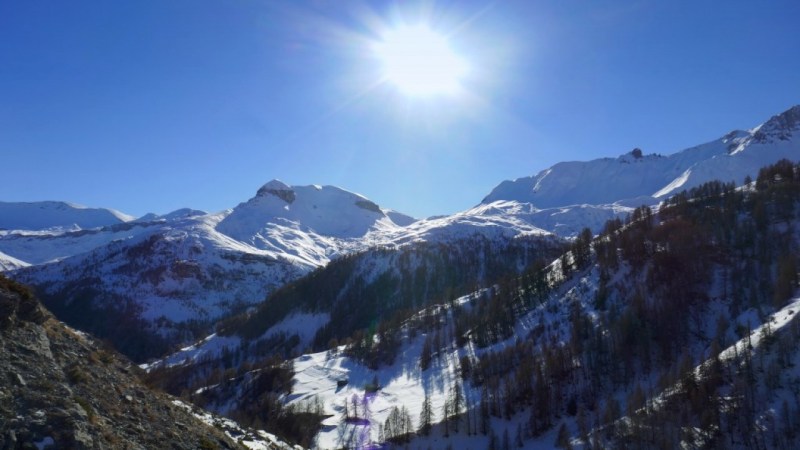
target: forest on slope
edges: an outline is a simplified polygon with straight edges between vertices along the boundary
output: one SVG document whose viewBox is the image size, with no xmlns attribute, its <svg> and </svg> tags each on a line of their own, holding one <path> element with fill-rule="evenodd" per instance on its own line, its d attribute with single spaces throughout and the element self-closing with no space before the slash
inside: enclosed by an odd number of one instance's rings
<svg viewBox="0 0 800 450">
<path fill-rule="evenodd" d="M 420 335 L 424 342 L 416 367 L 421 373 L 443 367 L 434 361 L 456 354 L 459 392 L 465 397 L 444 412 L 433 431 L 423 417 L 405 417 L 399 404 L 395 416 L 403 431 L 424 443 L 428 433 L 455 432 L 486 442 L 489 448 L 500 448 L 499 429 L 502 423 L 519 444 L 556 434 L 558 446 L 587 445 L 593 447 L 671 448 L 678 446 L 737 448 L 793 448 L 800 437 L 800 409 L 797 370 L 799 324 L 795 321 L 793 297 L 798 283 L 798 209 L 800 205 L 800 165 L 784 160 L 762 169 L 755 180 L 739 188 L 732 183 L 711 182 L 674 196 L 656 212 L 647 207 L 638 208 L 628 219 L 610 221 L 598 237 L 583 231 L 553 264 L 535 262 L 522 271 L 502 277 L 467 303 L 445 302 L 446 308 L 431 305 L 402 320 L 379 322 L 370 334 L 358 330 L 345 341 L 344 354 L 374 370 L 377 374 Z M 228 380 L 226 389 L 209 389 L 193 399 L 209 406 L 226 398 L 249 371 L 236 371 L 242 378 Z M 275 399 L 274 419 L 286 413 L 281 401 L 293 388 L 284 384 L 269 397 Z M 252 404 L 232 408 L 241 420 L 255 420 Z M 322 419 L 330 413 L 321 401 L 304 409 Z M 517 333 L 522 319 L 534 325 L 525 336 Z M 264 391 L 252 395 L 265 395 L 273 386 L 263 385 Z M 197 385 L 212 384 L 200 379 Z"/>
</svg>

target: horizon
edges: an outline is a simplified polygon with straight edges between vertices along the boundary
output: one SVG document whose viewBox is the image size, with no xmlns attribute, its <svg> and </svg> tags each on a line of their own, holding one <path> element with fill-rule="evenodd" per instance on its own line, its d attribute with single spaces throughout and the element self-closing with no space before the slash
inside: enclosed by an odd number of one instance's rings
<svg viewBox="0 0 800 450">
<path fill-rule="evenodd" d="M 110 208 L 135 217 L 189 208 L 218 213 L 252 197 L 260 186 L 274 178 L 293 186 L 330 185 L 363 195 L 383 207 L 419 218 L 454 213 L 474 206 L 502 181 L 532 176 L 556 163 L 618 156 L 638 147 L 645 153 L 671 154 L 718 138 L 735 129 L 750 129 L 800 102 L 800 89 L 794 77 L 800 67 L 800 41 L 794 38 L 800 4 L 787 1 L 753 7 L 749 2 L 702 5 L 686 2 L 624 4 L 608 1 L 576 8 L 527 2 L 350 2 L 343 4 L 282 2 L 221 4 L 209 2 L 144 2 L 133 5 L 98 5 L 90 3 L 0 5 L 0 59 L 9 63 L 0 73 L 0 149 L 10 170 L 0 190 L 0 201 L 63 201 L 95 208 Z M 399 26 L 421 24 L 446 37 L 446 44 L 469 65 L 457 92 L 420 97 L 384 81 L 371 45 Z"/>
</svg>

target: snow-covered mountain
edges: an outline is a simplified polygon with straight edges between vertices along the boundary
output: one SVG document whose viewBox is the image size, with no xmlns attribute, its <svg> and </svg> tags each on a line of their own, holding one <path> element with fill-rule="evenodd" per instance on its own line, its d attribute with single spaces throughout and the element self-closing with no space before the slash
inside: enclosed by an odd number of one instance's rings
<svg viewBox="0 0 800 450">
<path fill-rule="evenodd" d="M 529 203 L 517 201 L 498 200 L 490 203 L 480 204 L 465 211 L 448 216 L 420 220 L 394 233 L 389 233 L 389 240 L 396 244 L 418 241 L 448 242 L 456 239 L 478 234 L 494 239 L 509 239 L 518 236 L 544 235 L 553 234 L 564 237 L 576 236 L 584 227 L 599 231 L 608 220 L 629 214 L 634 208 L 620 204 L 596 205 L 574 205 L 544 209 L 540 209 Z"/>
<path fill-rule="evenodd" d="M 112 209 L 98 208 L 90 208 L 66 202 L 53 201 L 31 202 L 0 202 L 0 229 L 13 230 L 41 230 L 53 228 L 60 229 L 90 229 L 128 222 L 135 218 Z"/>
<path fill-rule="evenodd" d="M 571 235 L 577 231 L 575 224 L 589 227 L 597 233 L 605 220 L 598 220 L 629 213 L 632 206 L 653 205 L 674 194 L 712 180 L 733 181 L 740 185 L 747 176 L 756 177 L 759 168 L 783 158 L 796 159 L 800 154 L 800 106 L 796 106 L 771 118 L 766 122 L 748 131 L 735 130 L 716 140 L 666 156 L 653 154 L 645 155 L 638 149 L 615 158 L 603 158 L 590 161 L 561 162 L 532 176 L 502 182 L 483 199 L 482 204 L 502 208 L 508 204 L 496 202 L 516 202 L 529 205 L 522 209 L 525 217 L 532 225 L 563 235 Z"/>
<path fill-rule="evenodd" d="M 248 347 L 280 352 L 280 348 L 242 339 L 211 337 L 215 348 L 188 347 L 182 356 L 200 364 L 154 369 L 185 383 L 192 373 L 196 378 L 181 387 L 192 392 L 192 401 L 231 417 L 265 417 L 264 404 L 275 410 L 300 411 L 317 420 L 313 448 L 380 448 L 406 444 L 411 448 L 589 448 L 798 448 L 800 408 L 796 401 L 800 358 L 798 276 L 800 166 L 783 160 L 761 172 L 756 183 L 745 189 L 711 182 L 688 196 L 675 199 L 657 211 L 639 207 L 630 222 L 622 223 L 596 239 L 576 238 L 567 253 L 524 275 L 409 312 L 402 320 L 382 318 L 366 332 L 333 343 L 327 351 L 308 352 L 287 363 L 254 359 Z M 320 324 L 317 316 L 297 314 L 290 321 L 310 328 Z M 236 376 L 219 377 L 220 367 L 236 366 Z M 318 276 L 316 288 L 328 290 L 337 286 Z M 297 292 L 312 276 L 292 285 Z M 341 290 L 343 302 L 354 297 Z M 166 363 L 181 363 L 177 356 Z"/>
<path fill-rule="evenodd" d="M 475 429 L 516 429 L 521 445 L 552 446 L 559 423 L 578 446 L 599 438 L 613 447 L 617 438 L 599 435 L 616 426 L 611 420 L 677 420 L 656 396 L 680 403 L 684 381 L 675 379 L 724 347 L 737 343 L 720 357 L 736 366 L 751 364 L 736 354 L 755 343 L 751 326 L 760 326 L 758 337 L 769 344 L 772 324 L 800 335 L 795 319 L 799 237 L 793 224 L 797 222 L 797 166 L 783 160 L 762 177 L 759 168 L 783 157 L 799 159 L 800 107 L 795 107 L 751 130 L 731 132 L 721 139 L 668 156 L 631 154 L 586 162 L 560 163 L 534 177 L 504 182 L 476 207 L 454 215 L 419 220 L 382 208 L 364 197 L 333 186 L 290 186 L 275 179 L 260 188 L 254 197 L 229 210 L 211 214 L 190 209 L 103 224 L 73 221 L 9 219 L 13 229 L 0 231 L 0 269 L 33 286 L 60 319 L 108 340 L 137 361 L 164 354 L 180 343 L 206 338 L 152 367 L 176 365 L 164 376 L 218 412 L 265 420 L 264 404 L 322 417 L 317 447 L 377 444 L 403 436 L 386 431 L 398 414 L 422 418 L 426 402 L 437 410 L 433 434 L 417 442 L 438 445 L 450 438 L 448 426 L 469 426 L 457 439 L 466 446 L 497 446 L 497 439 Z M 654 205 L 679 191 L 713 179 L 741 182 L 747 174 L 760 179 L 748 190 L 714 184 L 688 201 L 680 195 L 662 210 L 636 209 L 633 220 L 593 242 L 582 235 L 569 244 L 570 251 L 553 260 L 567 244 L 552 234 L 575 236 L 584 226 L 598 231 L 608 219 L 629 213 L 639 204 Z M 631 403 L 638 385 L 648 384 L 652 410 L 644 414 L 627 405 L 625 418 L 615 398 Z M 294 358 L 294 391 L 289 363 L 276 376 L 266 355 L 284 357 L 309 346 L 324 351 Z M 721 405 L 740 394 L 744 380 L 730 368 L 732 380 L 709 399 Z M 703 429 L 696 442 L 714 442 L 713 429 L 697 418 L 685 429 Z M 762 424 L 779 405 L 764 395 L 757 406 Z M 781 392 L 791 373 L 777 370 L 778 387 L 763 383 L 767 392 Z M 590 409 L 598 416 L 593 424 L 581 424 Z M 732 417 L 726 419 L 757 428 L 754 421 Z M 767 353 L 761 360 L 783 362 Z M 287 382 L 275 389 L 274 376 Z M 673 432 L 670 443 L 685 438 Z M 7 217 L 26 215 L 18 208 Z M 220 334 L 208 336 L 215 324 Z"/>
<path fill-rule="evenodd" d="M 342 254 L 367 248 L 387 233 L 401 229 L 391 218 L 407 223 L 413 219 L 395 212 L 386 213 L 365 197 L 334 187 L 290 186 L 274 180 L 261 188 L 253 198 L 230 210 L 212 214 L 186 209 L 161 216 L 146 216 L 136 220 L 93 229 L 67 230 L 16 230 L 0 233 L 0 264 L 16 278 L 37 287 L 48 306 L 70 323 L 111 339 L 125 352 L 137 359 L 155 355 L 166 350 L 169 345 L 198 337 L 195 333 L 207 333 L 215 320 L 260 302 L 273 290 Z M 113 327 L 109 327 L 109 318 L 115 318 Z"/>
<path fill-rule="evenodd" d="M 289 186 L 277 180 L 272 180 L 258 190 L 256 196 L 234 208 L 216 227 L 217 231 L 237 241 L 246 243 L 258 249 L 290 254 L 312 265 L 321 265 L 346 248 L 364 247 L 363 243 L 379 240 L 381 233 L 395 231 L 401 228 L 392 217 L 404 224 L 413 219 L 395 212 L 390 216 L 376 204 L 365 197 L 334 186 Z"/>
<path fill-rule="evenodd" d="M 334 258 L 375 247 L 397 247 L 417 242 L 456 243 L 475 237 L 487 238 L 501 247 L 515 236 L 544 236 L 548 233 L 512 216 L 505 217 L 501 212 L 471 211 L 444 218 L 419 221 L 400 213 L 383 209 L 365 197 L 333 186 L 290 186 L 274 179 L 260 188 L 252 198 L 227 211 L 211 214 L 185 208 L 163 216 L 149 215 L 132 221 L 91 229 L 12 230 L 0 233 L 1 265 L 17 279 L 37 287 L 46 304 L 69 323 L 113 340 L 120 349 L 136 359 L 157 355 L 171 345 L 200 337 L 197 333 L 210 332 L 214 321 L 262 302 L 268 294 L 284 284 L 330 262 Z M 109 328 L 108 317 L 115 317 L 118 324 Z"/>
<path fill-rule="evenodd" d="M 135 318 L 137 326 L 169 343 L 195 337 L 217 319 L 261 302 L 269 292 L 341 256 L 375 247 L 395 248 L 421 242 L 458 245 L 475 236 L 499 243 L 521 236 L 575 236 L 584 226 L 598 232 L 609 218 L 624 216 L 641 204 L 653 205 L 678 191 L 712 179 L 740 181 L 747 175 L 755 176 L 760 167 L 784 157 L 795 158 L 800 154 L 800 107 L 795 107 L 748 131 L 733 131 L 720 139 L 667 156 L 649 155 L 632 152 L 620 157 L 558 164 L 534 176 L 501 183 L 478 206 L 453 215 L 419 220 L 380 207 L 365 197 L 333 186 L 290 186 L 274 179 L 261 187 L 252 198 L 231 209 L 213 214 L 185 208 L 162 216 L 150 214 L 136 220 L 111 210 L 82 208 L 64 203 L 17 204 L 1 203 L 0 230 L 0 270 L 13 271 L 15 277 L 39 287 L 50 308 L 86 320 L 86 305 Z"/>
</svg>

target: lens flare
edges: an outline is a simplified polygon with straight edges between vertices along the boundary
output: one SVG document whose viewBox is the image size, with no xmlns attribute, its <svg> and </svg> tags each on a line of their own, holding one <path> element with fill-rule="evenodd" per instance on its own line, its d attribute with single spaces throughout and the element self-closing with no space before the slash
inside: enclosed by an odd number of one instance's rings
<svg viewBox="0 0 800 450">
<path fill-rule="evenodd" d="M 380 42 L 376 43 L 374 50 L 383 65 L 383 74 L 386 79 L 407 95 L 422 96 L 441 94 L 452 94 L 458 92 L 461 87 L 461 81 L 468 71 L 467 63 L 451 49 L 446 38 L 425 26 L 406 26 L 386 32 Z"/>
</svg>

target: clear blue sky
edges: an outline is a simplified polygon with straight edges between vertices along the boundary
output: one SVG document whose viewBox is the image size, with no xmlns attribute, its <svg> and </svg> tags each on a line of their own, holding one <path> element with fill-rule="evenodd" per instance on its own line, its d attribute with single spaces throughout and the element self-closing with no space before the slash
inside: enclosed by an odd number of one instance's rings
<svg viewBox="0 0 800 450">
<path fill-rule="evenodd" d="M 381 205 L 420 217 L 455 212 L 476 204 L 500 181 L 534 174 L 558 161 L 614 156 L 635 148 L 666 154 L 716 138 L 732 129 L 750 127 L 800 102 L 800 11 L 799 1 L 496 1 L 359 2 L 355 1 L 38 1 L 0 1 L 0 201 L 66 200 L 91 206 L 112 207 L 133 215 L 191 207 L 216 212 L 251 198 L 260 185 L 276 177 L 290 184 L 332 184 L 363 194 Z M 421 20 L 449 37 L 450 45 L 472 68 L 463 85 L 466 95 L 410 99 L 388 84 L 374 84 L 380 72 L 370 46 L 382 28 Z"/>
</svg>

